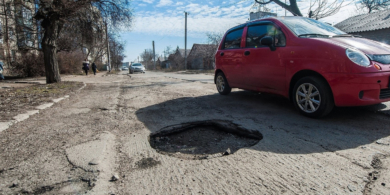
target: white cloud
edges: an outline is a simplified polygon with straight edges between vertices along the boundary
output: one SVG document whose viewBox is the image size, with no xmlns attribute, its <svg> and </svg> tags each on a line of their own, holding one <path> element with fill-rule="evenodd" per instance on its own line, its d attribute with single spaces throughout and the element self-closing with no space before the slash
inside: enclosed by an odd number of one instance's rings
<svg viewBox="0 0 390 195">
<path fill-rule="evenodd" d="M 184 4 L 183 2 L 178 2 L 174 5 L 179 6 L 180 6 Z"/>
<path fill-rule="evenodd" d="M 204 37 L 207 32 L 223 32 L 232 27 L 246 22 L 249 17 L 249 11 L 253 3 L 248 1 L 244 3 L 233 4 L 229 6 L 214 6 L 207 4 L 190 3 L 184 6 L 176 6 L 162 12 L 151 11 L 140 13 L 137 18 L 135 24 L 132 28 L 134 32 L 138 32 L 152 34 L 182 36 L 184 31 L 184 15 L 183 11 L 189 12 L 188 21 L 188 32 L 189 36 L 200 37 Z M 350 12 L 351 4 L 342 9 L 335 15 L 320 20 L 334 24 L 335 24 L 351 16 Z M 267 7 L 271 9 L 271 11 L 278 14 L 278 16 L 285 16 L 285 10 L 279 6 L 273 3 L 267 5 Z M 308 10 L 308 4 L 309 0 L 303 0 L 297 3 L 301 9 L 301 13 L 305 16 L 307 16 Z M 160 0 L 159 5 L 168 5 L 173 4 L 172 0 Z M 291 16 L 291 13 L 287 12 L 287 16 Z"/>
<path fill-rule="evenodd" d="M 170 5 L 174 2 L 170 0 L 160 0 L 160 1 L 157 6 L 157 7 L 161 7 Z"/>
<path fill-rule="evenodd" d="M 133 32 L 137 32 L 163 35 L 180 36 L 184 36 L 184 16 L 171 16 L 167 17 L 162 14 L 157 14 L 152 17 L 150 16 L 138 18 L 136 23 L 133 29 Z M 247 18 L 232 18 L 224 17 L 226 18 L 206 17 L 199 17 L 197 18 L 188 18 L 187 23 L 188 31 L 188 35 L 194 37 L 204 37 L 207 32 L 224 32 L 228 29 L 234 26 L 245 22 Z"/>
<path fill-rule="evenodd" d="M 154 0 L 142 0 L 143 2 L 148 3 L 150 4 L 154 2 Z"/>
<path fill-rule="evenodd" d="M 143 6 L 147 6 L 147 4 L 141 4 L 143 3 L 139 4 L 138 5 L 138 6 L 143 7 Z"/>
<path fill-rule="evenodd" d="M 184 32 L 184 15 L 183 11 L 189 12 L 188 21 L 188 35 L 195 37 L 205 37 L 206 32 L 223 32 L 232 27 L 246 22 L 249 16 L 249 12 L 248 11 L 251 4 L 243 5 L 242 4 L 224 7 L 217 6 L 213 6 L 206 4 L 189 3 L 188 5 L 182 6 L 175 6 L 175 8 L 171 10 L 167 10 L 163 12 L 157 12 L 153 11 L 148 13 L 144 12 L 137 16 L 137 19 L 133 28 L 133 32 L 147 33 L 150 34 L 166 35 L 183 36 Z M 165 0 L 160 0 L 161 5 Z"/>
</svg>

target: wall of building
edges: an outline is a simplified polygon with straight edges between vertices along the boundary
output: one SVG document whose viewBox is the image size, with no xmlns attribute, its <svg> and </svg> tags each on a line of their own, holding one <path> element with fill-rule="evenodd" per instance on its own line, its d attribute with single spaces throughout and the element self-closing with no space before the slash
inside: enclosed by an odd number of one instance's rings
<svg viewBox="0 0 390 195">
<path fill-rule="evenodd" d="M 0 2 L 0 28 L 1 32 L 0 41 L 0 61 L 4 63 L 4 74 L 6 75 L 11 74 L 11 64 L 14 60 L 28 52 L 30 48 L 37 48 L 36 33 L 36 24 L 32 17 L 35 10 L 35 6 L 34 1 L 20 1 L 6 0 Z M 6 31 L 7 32 L 8 30 L 8 37 Z M 7 36 L 8 40 L 6 38 Z"/>
<path fill-rule="evenodd" d="M 371 39 L 377 41 L 385 43 L 390 44 L 390 28 L 386 28 L 388 29 L 383 29 L 372 31 L 360 32 L 354 33 L 350 33 L 356 35 L 360 35 L 365 38 Z"/>
</svg>

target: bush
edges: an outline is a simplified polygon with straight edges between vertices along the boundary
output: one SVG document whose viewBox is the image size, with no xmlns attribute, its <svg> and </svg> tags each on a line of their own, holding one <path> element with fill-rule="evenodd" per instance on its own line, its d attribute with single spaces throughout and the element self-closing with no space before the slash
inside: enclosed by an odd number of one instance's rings
<svg viewBox="0 0 390 195">
<path fill-rule="evenodd" d="M 85 55 L 81 52 L 73 51 L 75 52 L 59 52 L 57 55 L 58 62 L 60 71 L 60 74 L 77 74 L 81 72 L 82 72 L 82 63 L 85 57 Z"/>
<path fill-rule="evenodd" d="M 15 61 L 11 62 L 12 72 L 14 74 L 15 74 L 19 75 L 23 77 L 27 77 L 44 76 L 45 74 L 45 70 L 43 54 L 42 52 L 38 52 L 38 54 L 32 53 L 33 52 L 29 53 L 25 53 L 21 55 Z"/>
</svg>

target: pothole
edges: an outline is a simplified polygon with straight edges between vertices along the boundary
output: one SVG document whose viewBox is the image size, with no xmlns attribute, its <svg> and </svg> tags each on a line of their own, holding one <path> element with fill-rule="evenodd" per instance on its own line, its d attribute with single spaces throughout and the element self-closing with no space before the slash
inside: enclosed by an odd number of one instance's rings
<svg viewBox="0 0 390 195">
<path fill-rule="evenodd" d="M 249 130 L 242 127 L 229 121 L 215 120 L 211 121 L 200 121 L 180 124 L 166 127 L 157 132 L 150 135 L 149 140 L 151 147 L 155 149 L 159 153 L 187 160 L 191 159 L 194 160 L 208 159 L 222 156 L 232 154 L 242 148 L 250 147 L 258 143 L 263 138 L 260 132 L 253 130 Z"/>
</svg>

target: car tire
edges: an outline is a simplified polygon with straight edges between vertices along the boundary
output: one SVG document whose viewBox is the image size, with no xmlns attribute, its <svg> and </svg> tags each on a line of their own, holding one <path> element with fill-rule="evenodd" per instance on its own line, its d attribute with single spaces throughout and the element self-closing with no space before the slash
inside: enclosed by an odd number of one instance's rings
<svg viewBox="0 0 390 195">
<path fill-rule="evenodd" d="M 231 91 L 231 87 L 229 85 L 225 76 L 222 72 L 221 72 L 217 74 L 216 77 L 215 82 L 216 80 L 216 85 L 218 92 L 222 95 L 228 95 Z"/>
<path fill-rule="evenodd" d="M 334 106 L 334 102 L 332 93 L 330 88 L 325 80 L 321 78 L 313 76 L 307 76 L 309 77 L 304 77 L 299 80 L 295 83 L 292 96 L 294 105 L 296 109 L 298 109 L 301 114 L 313 118 L 318 118 L 323 117 L 329 114 L 333 110 Z"/>
</svg>

